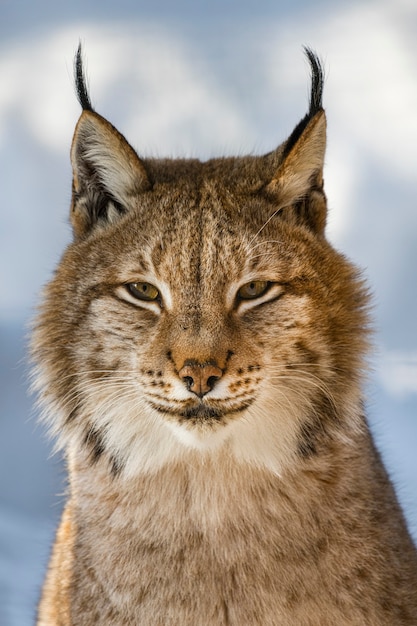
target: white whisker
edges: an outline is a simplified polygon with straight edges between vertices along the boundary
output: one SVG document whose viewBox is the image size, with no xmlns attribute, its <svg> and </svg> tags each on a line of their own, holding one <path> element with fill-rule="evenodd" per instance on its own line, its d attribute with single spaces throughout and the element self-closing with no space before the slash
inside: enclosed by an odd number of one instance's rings
<svg viewBox="0 0 417 626">
<path fill-rule="evenodd" d="M 259 235 L 262 231 L 269 223 L 282 209 L 282 207 L 280 207 L 271 214 L 270 216 L 252 238 L 249 243 L 249 246 L 251 246 L 253 242 Z"/>
</svg>

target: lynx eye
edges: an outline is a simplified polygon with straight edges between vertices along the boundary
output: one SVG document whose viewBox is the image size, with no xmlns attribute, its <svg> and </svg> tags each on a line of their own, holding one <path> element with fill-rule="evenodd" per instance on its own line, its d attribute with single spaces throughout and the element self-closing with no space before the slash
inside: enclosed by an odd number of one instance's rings
<svg viewBox="0 0 417 626">
<path fill-rule="evenodd" d="M 146 301 L 157 301 L 160 297 L 160 293 L 158 289 L 153 285 L 149 283 L 145 282 L 138 282 L 134 283 L 130 283 L 126 286 L 128 290 L 132 296 L 138 299 Z"/>
<path fill-rule="evenodd" d="M 249 300 L 257 298 L 265 294 L 271 284 L 267 281 L 262 281 L 252 281 L 247 283 L 240 287 L 237 293 L 239 299 L 244 300 Z"/>
</svg>

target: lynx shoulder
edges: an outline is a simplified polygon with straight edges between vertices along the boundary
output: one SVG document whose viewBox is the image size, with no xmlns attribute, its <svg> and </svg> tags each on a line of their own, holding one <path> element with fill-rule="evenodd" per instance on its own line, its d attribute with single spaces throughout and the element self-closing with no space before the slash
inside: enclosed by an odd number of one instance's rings
<svg viewBox="0 0 417 626">
<path fill-rule="evenodd" d="M 417 556 L 394 492 L 369 433 L 363 410 L 362 385 L 369 331 L 367 290 L 356 269 L 325 240 L 326 198 L 322 185 L 327 123 L 322 105 L 323 73 L 318 57 L 306 49 L 312 75 L 309 110 L 285 142 L 269 155 L 214 159 L 207 161 L 140 158 L 123 136 L 93 109 L 86 86 L 79 49 L 76 59 L 76 85 L 83 110 L 75 130 L 71 151 L 73 182 L 71 217 L 74 236 L 45 292 L 33 335 L 32 350 L 36 366 L 36 383 L 49 427 L 65 454 L 69 476 L 68 498 L 51 557 L 38 612 L 38 626 L 102 625 L 261 626 L 411 626 L 417 624 Z"/>
</svg>

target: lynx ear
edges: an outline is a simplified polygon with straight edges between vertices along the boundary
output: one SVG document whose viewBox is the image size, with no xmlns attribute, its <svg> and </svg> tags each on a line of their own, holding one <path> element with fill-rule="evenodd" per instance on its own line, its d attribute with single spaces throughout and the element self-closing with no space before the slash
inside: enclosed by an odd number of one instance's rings
<svg viewBox="0 0 417 626">
<path fill-rule="evenodd" d="M 82 114 L 76 128 L 71 150 L 71 159 L 73 171 L 73 194 L 71 219 L 76 237 L 82 237 L 98 223 L 112 222 L 118 217 L 131 208 L 135 197 L 151 187 L 145 168 L 136 153 L 121 134 L 106 120 L 94 112 L 85 110 Z"/>
<path fill-rule="evenodd" d="M 76 126 L 71 149 L 71 158 L 73 173 L 73 192 L 71 218 L 75 236 L 80 239 L 98 224 L 104 224 L 115 221 L 118 217 L 132 207 L 135 197 L 150 188 L 150 182 L 144 166 L 136 153 L 123 136 L 106 120 L 95 112 L 92 108 L 86 85 L 81 62 L 81 51 L 79 47 L 75 66 L 77 91 L 79 100 L 84 110 Z"/>
<path fill-rule="evenodd" d="M 326 200 L 323 189 L 323 171 L 326 141 L 326 120 L 325 113 L 322 107 L 323 73 L 321 66 L 317 58 L 310 50 L 306 49 L 306 53 L 312 67 L 312 83 L 309 112 L 297 126 L 283 147 L 280 157 L 280 163 L 272 179 L 266 187 L 266 192 L 274 197 L 282 208 L 281 212 L 282 217 L 305 225 L 318 234 L 323 235 L 326 219 Z"/>
</svg>

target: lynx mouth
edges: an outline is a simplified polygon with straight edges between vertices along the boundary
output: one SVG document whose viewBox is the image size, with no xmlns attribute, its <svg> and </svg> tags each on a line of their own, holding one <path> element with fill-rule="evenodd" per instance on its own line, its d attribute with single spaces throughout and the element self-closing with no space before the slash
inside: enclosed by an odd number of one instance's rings
<svg viewBox="0 0 417 626">
<path fill-rule="evenodd" d="M 181 409 L 164 406 L 152 402 L 151 404 L 154 409 L 163 414 L 178 418 L 182 421 L 198 423 L 220 422 L 222 418 L 226 416 L 227 412 L 223 410 L 202 404 L 194 406 L 187 406 Z"/>
<path fill-rule="evenodd" d="M 214 407 L 204 403 L 200 403 L 196 405 L 190 405 L 183 407 L 173 407 L 154 402 L 150 402 L 151 406 L 159 412 L 163 414 L 167 417 L 170 416 L 185 423 L 196 424 L 209 424 L 220 423 L 237 414 L 244 412 L 252 403 L 254 399 L 248 399 L 243 402 L 223 407 Z"/>
<path fill-rule="evenodd" d="M 203 404 L 198 406 L 188 407 L 180 412 L 180 416 L 188 420 L 209 421 L 214 420 L 218 421 L 224 416 L 224 412 L 223 412 L 218 409 Z"/>
</svg>

